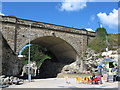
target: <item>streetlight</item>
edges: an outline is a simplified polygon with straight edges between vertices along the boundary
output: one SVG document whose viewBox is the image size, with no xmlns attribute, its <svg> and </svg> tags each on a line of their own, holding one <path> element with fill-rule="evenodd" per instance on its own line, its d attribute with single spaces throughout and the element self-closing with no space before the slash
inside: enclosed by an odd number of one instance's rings
<svg viewBox="0 0 120 90">
<path fill-rule="evenodd" d="M 31 82 L 31 78 L 30 67 L 30 35 L 31 25 L 30 23 L 29 35 L 29 41 L 28 39 L 29 43 L 29 47 L 28 56 L 28 81 Z"/>
</svg>

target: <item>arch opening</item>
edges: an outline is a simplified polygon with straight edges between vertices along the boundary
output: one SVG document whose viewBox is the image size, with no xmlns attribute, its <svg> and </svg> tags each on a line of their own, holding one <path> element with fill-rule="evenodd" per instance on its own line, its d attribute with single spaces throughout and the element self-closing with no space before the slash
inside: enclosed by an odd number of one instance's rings
<svg viewBox="0 0 120 90">
<path fill-rule="evenodd" d="M 31 41 L 31 44 L 36 44 L 41 46 L 47 49 L 49 52 L 50 53 L 54 56 L 54 58 L 48 59 L 45 60 L 42 64 L 40 68 L 38 68 L 39 74 L 38 73 L 37 77 L 42 78 L 52 78 L 57 76 L 59 72 L 60 74 L 62 69 L 65 65 L 66 65 L 70 64 L 75 61 L 76 61 L 77 57 L 77 54 L 74 48 L 68 43 L 64 40 L 60 38 L 56 37 L 48 36 L 44 36 L 46 37 L 40 37 Z"/>
</svg>

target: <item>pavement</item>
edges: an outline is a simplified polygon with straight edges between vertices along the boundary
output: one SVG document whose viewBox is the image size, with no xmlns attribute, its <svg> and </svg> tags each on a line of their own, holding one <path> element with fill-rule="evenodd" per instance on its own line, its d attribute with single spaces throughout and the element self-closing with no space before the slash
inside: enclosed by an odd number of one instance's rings
<svg viewBox="0 0 120 90">
<path fill-rule="evenodd" d="M 63 78 L 50 78 L 46 79 L 36 79 L 32 80 L 32 82 L 25 81 L 24 84 L 20 85 L 12 85 L 7 88 L 118 88 L 118 82 L 109 83 L 107 82 L 103 84 L 99 85 L 94 85 L 84 84 L 80 84 L 76 83 L 76 82 L 75 78 L 70 78 L 67 80 L 71 83 L 66 83 L 66 80 Z"/>
</svg>

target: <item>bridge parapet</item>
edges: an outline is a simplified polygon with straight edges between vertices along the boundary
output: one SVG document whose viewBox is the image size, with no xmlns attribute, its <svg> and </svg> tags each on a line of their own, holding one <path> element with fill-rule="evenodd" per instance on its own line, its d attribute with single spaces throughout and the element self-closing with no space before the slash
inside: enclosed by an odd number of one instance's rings
<svg viewBox="0 0 120 90">
<path fill-rule="evenodd" d="M 67 27 L 58 25 L 51 24 L 40 22 L 34 21 L 23 19 L 18 18 L 11 16 L 3 16 L 2 22 L 5 23 L 11 23 L 15 24 L 15 23 L 19 25 L 23 25 L 27 26 L 31 25 L 31 27 L 39 28 L 43 28 L 49 30 L 57 31 L 61 32 L 65 32 L 74 34 L 83 35 L 93 36 L 94 37 L 95 36 L 95 32 L 91 32 L 86 30 L 87 29 L 79 29 Z"/>
</svg>

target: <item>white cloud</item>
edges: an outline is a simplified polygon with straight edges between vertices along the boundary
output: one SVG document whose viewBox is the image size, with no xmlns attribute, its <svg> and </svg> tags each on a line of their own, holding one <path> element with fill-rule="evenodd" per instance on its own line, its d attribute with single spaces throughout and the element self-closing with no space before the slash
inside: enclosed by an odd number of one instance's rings
<svg viewBox="0 0 120 90">
<path fill-rule="evenodd" d="M 60 10 L 63 11 L 77 11 L 86 7 L 88 5 L 86 3 L 89 1 L 94 1 L 92 0 L 63 0 L 62 4 L 61 2 Z"/>
<path fill-rule="evenodd" d="M 110 28 L 117 28 L 118 26 L 118 10 L 114 9 L 113 8 L 112 13 L 111 11 L 108 15 L 105 13 L 101 13 L 103 12 L 98 13 L 97 15 L 102 23 L 102 24 L 106 25 Z"/>
<path fill-rule="evenodd" d="M 88 31 L 90 31 L 94 32 L 94 30 L 90 28 L 84 28 Z"/>
<path fill-rule="evenodd" d="M 0 16 L 4 16 L 4 14 L 0 12 Z"/>
</svg>

